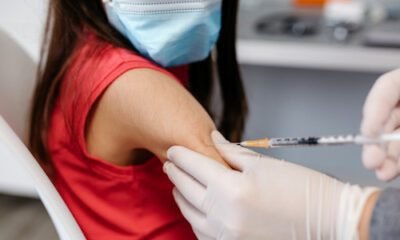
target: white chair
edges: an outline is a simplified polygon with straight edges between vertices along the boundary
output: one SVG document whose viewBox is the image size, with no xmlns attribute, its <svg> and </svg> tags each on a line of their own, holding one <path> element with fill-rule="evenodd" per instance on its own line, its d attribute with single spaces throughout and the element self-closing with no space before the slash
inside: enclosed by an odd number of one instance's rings
<svg viewBox="0 0 400 240">
<path fill-rule="evenodd" d="M 28 132 L 29 109 L 35 80 L 36 65 L 21 47 L 7 34 L 0 30 L 0 113 L 6 121 L 10 124 L 12 128 L 17 134 L 26 143 Z M 38 197 L 34 187 L 18 169 L 12 161 L 6 163 L 0 159 L 0 192 L 9 194 L 33 197 Z"/>
<path fill-rule="evenodd" d="M 25 52 L 10 38 L 0 30 L 0 143 L 0 191 L 25 196 L 34 196 L 38 194 L 49 214 L 59 235 L 60 239 L 65 240 L 80 240 L 85 238 L 81 230 L 67 207 L 50 180 L 40 166 L 26 147 L 21 139 L 26 139 L 27 131 L 28 116 L 35 75 L 35 65 Z M 10 122 L 11 128 L 6 122 Z"/>
<path fill-rule="evenodd" d="M 38 193 L 52 220 L 59 235 L 62 240 L 83 240 L 85 238 L 78 225 L 69 210 L 53 185 L 45 173 L 29 151 L 23 143 L 0 115 L 0 158 L 4 160 L 5 159 L 9 161 L 14 161 L 19 164 L 21 169 L 28 175 Z"/>
</svg>

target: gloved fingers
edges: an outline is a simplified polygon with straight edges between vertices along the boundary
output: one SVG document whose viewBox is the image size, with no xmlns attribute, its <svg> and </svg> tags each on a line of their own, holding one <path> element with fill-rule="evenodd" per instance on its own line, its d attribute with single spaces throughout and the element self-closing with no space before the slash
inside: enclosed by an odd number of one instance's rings
<svg viewBox="0 0 400 240">
<path fill-rule="evenodd" d="M 387 147 L 387 153 L 388 157 L 389 157 L 395 161 L 399 161 L 400 153 L 400 142 L 398 141 L 392 141 L 394 142 L 390 142 Z"/>
<path fill-rule="evenodd" d="M 245 148 L 239 146 L 234 144 L 226 144 L 230 142 L 228 142 L 217 130 L 212 133 L 212 139 L 215 144 L 217 149 L 221 155 L 228 164 L 235 169 L 242 171 L 251 163 L 256 159 L 262 157 L 262 155 Z"/>
<path fill-rule="evenodd" d="M 380 146 L 376 145 L 365 145 L 363 148 L 362 157 L 364 166 L 368 169 L 373 170 L 381 168 L 386 158 L 386 153 L 384 149 Z"/>
<path fill-rule="evenodd" d="M 396 141 L 393 141 L 386 145 L 365 145 L 363 148 L 363 162 L 365 167 L 370 170 L 374 169 L 376 170 L 381 168 L 386 160 L 390 158 L 391 159 L 396 162 L 400 161 L 400 142 Z M 393 132 L 395 133 L 399 133 L 400 131 L 398 130 L 397 130 Z"/>
<path fill-rule="evenodd" d="M 185 172 L 203 185 L 207 186 L 209 182 L 222 176 L 229 170 L 226 167 L 212 159 L 183 147 L 178 146 L 174 146 L 169 149 L 167 153 L 168 159 Z"/>
<path fill-rule="evenodd" d="M 363 120 L 361 126 L 361 131 L 363 135 L 370 136 L 375 136 L 379 134 L 383 129 L 385 123 L 389 117 L 391 112 L 396 106 L 400 98 L 400 70 L 395 71 L 391 72 L 384 75 L 377 81 L 371 90 L 367 98 L 364 106 L 363 115 Z"/>
<path fill-rule="evenodd" d="M 383 181 L 389 181 L 393 179 L 398 176 L 399 170 L 398 172 L 398 167 L 397 162 L 390 158 L 389 158 L 385 160 L 383 166 L 382 164 L 381 168 L 376 171 L 377 178 Z"/>
<path fill-rule="evenodd" d="M 386 124 L 384 129 L 385 133 L 396 134 L 400 134 L 400 128 L 399 130 L 400 122 L 400 108 L 396 108 L 391 114 L 391 115 Z M 400 153 L 400 142 L 398 141 L 392 141 L 387 144 L 387 155 L 396 161 L 399 161 Z"/>
<path fill-rule="evenodd" d="M 400 125 L 400 108 L 398 107 L 396 107 L 390 114 L 390 115 L 387 121 L 386 121 L 383 131 L 384 129 L 384 133 L 393 133 Z M 399 133 L 399 131 L 396 132 Z"/>
<path fill-rule="evenodd" d="M 185 198 L 188 201 L 195 207 L 200 210 L 201 210 L 204 200 L 206 192 L 206 188 L 190 176 L 177 167 L 175 164 L 167 161 L 164 165 L 164 170 L 167 175 L 176 188 Z"/>
<path fill-rule="evenodd" d="M 173 195 L 176 202 L 182 214 L 192 227 L 194 229 L 199 232 L 204 236 L 211 238 L 216 235 L 214 228 L 209 223 L 207 220 L 207 216 L 205 215 L 196 208 L 191 205 L 183 196 L 180 192 L 175 189 L 173 191 Z"/>
</svg>

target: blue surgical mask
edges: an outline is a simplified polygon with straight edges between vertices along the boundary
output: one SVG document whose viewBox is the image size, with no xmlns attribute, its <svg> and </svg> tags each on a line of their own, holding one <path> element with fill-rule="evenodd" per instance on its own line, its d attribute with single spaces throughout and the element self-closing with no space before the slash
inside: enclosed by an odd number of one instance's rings
<svg viewBox="0 0 400 240">
<path fill-rule="evenodd" d="M 218 38 L 221 26 L 221 0 L 114 0 L 105 2 L 105 8 L 110 23 L 129 40 L 138 51 L 146 57 L 151 59 L 162 66 L 169 67 L 181 65 L 204 60 L 210 53 Z"/>
</svg>

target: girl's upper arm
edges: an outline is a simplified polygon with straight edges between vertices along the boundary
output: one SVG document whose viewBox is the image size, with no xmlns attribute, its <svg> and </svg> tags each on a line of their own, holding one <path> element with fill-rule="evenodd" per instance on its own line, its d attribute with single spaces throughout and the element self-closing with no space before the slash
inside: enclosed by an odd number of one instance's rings
<svg viewBox="0 0 400 240">
<path fill-rule="evenodd" d="M 130 156 L 137 156 L 131 153 L 145 148 L 163 161 L 166 157 L 166 150 L 173 145 L 180 145 L 211 157 L 223 163 L 222 159 L 212 144 L 210 134 L 215 129 L 215 125 L 204 109 L 186 89 L 170 76 L 151 69 L 137 69 L 129 71 L 121 76 L 111 84 L 99 100 L 97 105 L 92 111 L 91 118 L 88 123 L 86 139 L 88 150 L 91 154 L 120 165 L 126 165 Z"/>
</svg>

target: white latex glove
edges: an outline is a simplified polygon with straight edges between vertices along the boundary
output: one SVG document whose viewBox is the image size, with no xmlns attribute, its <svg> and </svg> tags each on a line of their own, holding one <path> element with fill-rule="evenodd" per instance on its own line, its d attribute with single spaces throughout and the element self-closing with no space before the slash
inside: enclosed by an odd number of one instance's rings
<svg viewBox="0 0 400 240">
<path fill-rule="evenodd" d="M 375 137 L 383 133 L 400 133 L 399 129 L 400 125 L 400 69 L 388 73 L 379 78 L 371 90 L 365 102 L 361 127 L 361 131 L 364 136 Z M 382 180 L 387 181 L 392 179 L 398 176 L 400 172 L 400 142 L 393 142 L 385 145 L 366 145 L 363 149 L 363 162 L 366 168 L 376 171 L 377 177 Z"/>
<path fill-rule="evenodd" d="M 257 239 L 272 239 L 276 240 L 295 239 L 333 239 L 348 240 L 358 239 L 357 225 L 365 202 L 375 189 L 362 189 L 357 186 L 348 185 L 315 171 L 283 161 L 273 159 L 232 144 L 227 144 L 226 140 L 218 133 L 214 131 L 213 138 L 220 153 L 228 163 L 237 170 L 228 169 L 215 161 L 199 154 L 182 147 L 172 147 L 168 152 L 169 161 L 164 166 L 164 170 L 175 185 L 174 196 L 184 216 L 190 223 L 199 239 L 219 239 L 223 240 L 242 239 L 248 240 Z"/>
</svg>

